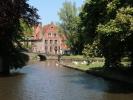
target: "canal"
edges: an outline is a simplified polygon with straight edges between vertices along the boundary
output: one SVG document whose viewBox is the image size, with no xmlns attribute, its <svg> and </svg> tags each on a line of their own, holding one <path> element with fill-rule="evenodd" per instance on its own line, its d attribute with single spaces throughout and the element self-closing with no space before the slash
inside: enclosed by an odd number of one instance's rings
<svg viewBox="0 0 133 100">
<path fill-rule="evenodd" d="M 101 78 L 90 75 L 83 72 L 78 71 L 71 69 L 60 66 L 62 65 L 57 65 L 55 61 L 49 61 L 45 62 L 40 62 L 36 64 L 32 64 L 27 66 L 20 70 L 18 74 L 8 77 L 0 77 L 0 100 L 133 100 L 133 87 L 128 84 L 127 84 L 105 80 Z"/>
</svg>

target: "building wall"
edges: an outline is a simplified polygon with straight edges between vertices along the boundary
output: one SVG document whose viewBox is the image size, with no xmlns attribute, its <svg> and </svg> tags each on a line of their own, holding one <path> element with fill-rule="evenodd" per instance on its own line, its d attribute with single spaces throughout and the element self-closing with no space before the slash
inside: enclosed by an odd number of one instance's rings
<svg viewBox="0 0 133 100">
<path fill-rule="evenodd" d="M 43 44 L 42 41 L 42 26 L 40 24 L 33 27 L 33 36 L 34 42 L 32 42 L 32 51 L 35 52 L 43 52 L 44 49 L 42 45 Z"/>
<path fill-rule="evenodd" d="M 61 53 L 63 53 L 63 50 L 67 49 L 67 45 L 66 47 L 65 42 L 66 39 L 64 35 L 63 35 L 58 32 L 58 27 L 52 23 L 47 25 L 46 24 L 43 28 L 39 27 L 36 27 L 35 30 L 34 34 L 35 39 L 41 39 L 41 41 L 37 41 L 33 43 L 33 52 L 39 52 L 53 55 Z M 40 38 L 36 37 L 39 36 L 40 36 Z"/>
</svg>

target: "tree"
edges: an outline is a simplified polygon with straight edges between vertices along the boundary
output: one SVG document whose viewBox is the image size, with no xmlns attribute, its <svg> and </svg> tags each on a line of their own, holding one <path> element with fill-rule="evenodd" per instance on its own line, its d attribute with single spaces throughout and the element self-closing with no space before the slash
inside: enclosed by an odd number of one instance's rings
<svg viewBox="0 0 133 100">
<path fill-rule="evenodd" d="M 31 37 L 32 36 L 33 28 L 26 22 L 22 19 L 20 21 L 20 25 L 22 32 L 24 35 L 24 37 Z"/>
<path fill-rule="evenodd" d="M 21 46 L 27 49 L 31 49 L 28 47 L 31 47 L 31 45 L 29 45 L 29 41 L 28 40 L 32 37 L 33 33 L 33 27 L 31 26 L 26 22 L 22 19 L 20 21 L 20 27 L 22 31 L 23 35 L 24 34 L 22 38 L 24 40 L 22 40 L 24 44 Z"/>
<path fill-rule="evenodd" d="M 95 39 L 96 38 L 98 33 L 96 31 L 97 25 L 100 23 L 104 22 L 106 13 L 106 7 L 107 1 L 105 0 L 86 0 L 84 5 L 83 6 L 81 11 L 79 15 L 81 21 L 80 22 L 80 26 L 79 24 L 80 31 L 81 31 L 84 38 L 84 43 L 86 44 L 90 43 L 88 44 L 92 44 Z"/>
<path fill-rule="evenodd" d="M 105 58 L 105 65 L 106 67 L 113 66 L 119 66 L 121 58 L 122 57 L 124 52 L 132 52 L 132 46 L 130 45 L 132 40 L 132 30 L 131 32 L 132 26 L 132 12 L 131 14 L 133 4 L 132 0 L 86 0 L 86 1 L 80 14 L 81 24 L 80 23 L 80 28 L 82 32 L 85 39 L 85 43 L 93 44 L 98 38 L 100 41 L 101 49 L 102 53 Z M 130 53 L 131 55 L 133 54 L 131 53 Z"/>
<path fill-rule="evenodd" d="M 87 59 L 85 60 L 89 63 L 88 64 L 92 62 L 91 59 L 91 58 L 98 57 L 102 57 L 100 47 L 99 43 L 100 45 L 99 40 L 97 40 L 93 42 L 94 43 L 90 45 L 90 44 L 85 45 L 83 51 L 82 50 L 83 56 Z"/>
<path fill-rule="evenodd" d="M 85 2 L 82 7 L 81 11 L 79 15 L 80 18 L 79 31 L 80 32 L 83 39 L 82 44 L 84 47 L 83 51 L 82 52 L 85 57 L 88 60 L 86 61 L 90 61 L 90 58 L 95 57 L 100 57 L 102 56 L 100 48 L 101 46 L 99 40 L 100 42 L 99 38 L 97 30 L 96 32 L 97 26 L 99 23 L 103 23 L 105 21 L 106 17 L 107 16 L 105 16 L 107 12 L 106 13 L 106 9 L 107 1 L 105 0 L 85 0 Z"/>
<path fill-rule="evenodd" d="M 129 5 L 124 7 L 122 7 L 117 10 L 116 15 L 114 19 L 110 19 L 110 21 L 109 21 L 105 24 L 101 25 L 100 23 L 98 26 L 98 32 L 100 33 L 101 37 L 100 36 L 101 40 L 103 54 L 106 59 L 105 60 L 105 65 L 106 67 L 110 66 L 117 67 L 115 66 L 120 66 L 120 62 L 122 57 L 125 51 L 126 52 L 132 52 L 130 53 L 128 53 L 132 60 L 132 53 L 133 50 L 131 44 L 133 38 L 131 37 L 133 36 L 132 33 L 133 33 L 132 29 L 133 11 L 133 7 L 130 7 Z"/>
<path fill-rule="evenodd" d="M 67 44 L 70 48 L 70 49 L 75 51 L 76 49 L 77 51 L 78 34 L 77 32 L 78 28 L 78 24 L 79 20 L 78 15 L 78 9 L 76 7 L 75 3 L 70 2 L 66 1 L 63 3 L 63 6 L 60 10 L 58 14 L 60 18 L 61 22 L 59 25 L 62 32 L 63 33 L 66 35 L 67 39 L 66 44 L 67 42 Z"/>
<path fill-rule="evenodd" d="M 37 9 L 32 6 L 31 6 L 26 2 L 29 0 L 1 0 L 0 3 L 0 37 L 0 59 L 2 63 L 1 67 L 0 68 L 2 73 L 4 73 L 8 74 L 10 70 L 10 68 L 16 68 L 21 67 L 25 64 L 25 60 L 28 60 L 28 56 L 20 52 L 21 45 L 20 42 L 22 38 L 23 35 L 22 30 L 20 26 L 20 20 L 22 20 L 30 25 L 36 24 L 39 17 L 37 14 Z M 23 58 L 24 57 L 26 58 Z"/>
</svg>

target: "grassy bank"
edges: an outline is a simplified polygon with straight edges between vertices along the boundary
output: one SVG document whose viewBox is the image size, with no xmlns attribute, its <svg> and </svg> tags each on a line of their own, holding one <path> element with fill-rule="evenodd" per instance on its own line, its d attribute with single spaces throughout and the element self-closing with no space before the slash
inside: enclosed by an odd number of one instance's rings
<svg viewBox="0 0 133 100">
<path fill-rule="evenodd" d="M 80 69 L 85 71 L 91 69 L 89 68 L 102 67 L 104 64 L 104 62 L 94 62 L 88 65 L 89 64 L 83 64 L 79 63 L 75 64 L 73 63 L 69 63 L 68 65 L 73 67 L 76 68 Z"/>
<path fill-rule="evenodd" d="M 128 83 L 133 84 L 133 80 L 132 78 L 133 74 L 132 70 L 128 67 L 128 64 L 131 62 L 124 62 L 123 60 L 122 64 L 125 66 L 117 67 L 107 68 L 103 67 L 104 63 L 105 62 L 98 62 L 98 61 L 90 63 L 89 65 L 87 64 L 83 64 L 80 62 L 76 62 L 76 61 L 72 63 L 63 63 L 64 66 L 74 69 L 86 72 L 90 74 L 91 74 L 101 77 L 108 79 L 114 80 L 122 82 L 124 82 Z"/>
</svg>

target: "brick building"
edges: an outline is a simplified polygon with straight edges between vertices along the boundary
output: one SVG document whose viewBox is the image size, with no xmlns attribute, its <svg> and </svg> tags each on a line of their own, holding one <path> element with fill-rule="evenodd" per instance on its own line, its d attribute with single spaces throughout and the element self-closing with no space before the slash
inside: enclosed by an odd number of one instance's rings
<svg viewBox="0 0 133 100">
<path fill-rule="evenodd" d="M 39 25 L 34 26 L 33 29 L 33 38 L 34 42 L 32 42 L 32 51 L 35 52 L 42 52 L 44 50 L 43 47 L 43 36 L 42 32 L 43 34 L 42 29 L 42 25 L 39 24 Z"/>
<path fill-rule="evenodd" d="M 33 52 L 39 52 L 48 54 L 53 55 L 61 53 L 63 53 L 65 49 L 66 51 L 67 47 L 65 43 L 66 38 L 64 34 L 59 33 L 58 26 L 57 26 L 53 23 L 46 25 L 42 27 L 42 26 L 39 25 L 34 28 L 34 39 L 39 40 L 33 43 Z"/>
</svg>

